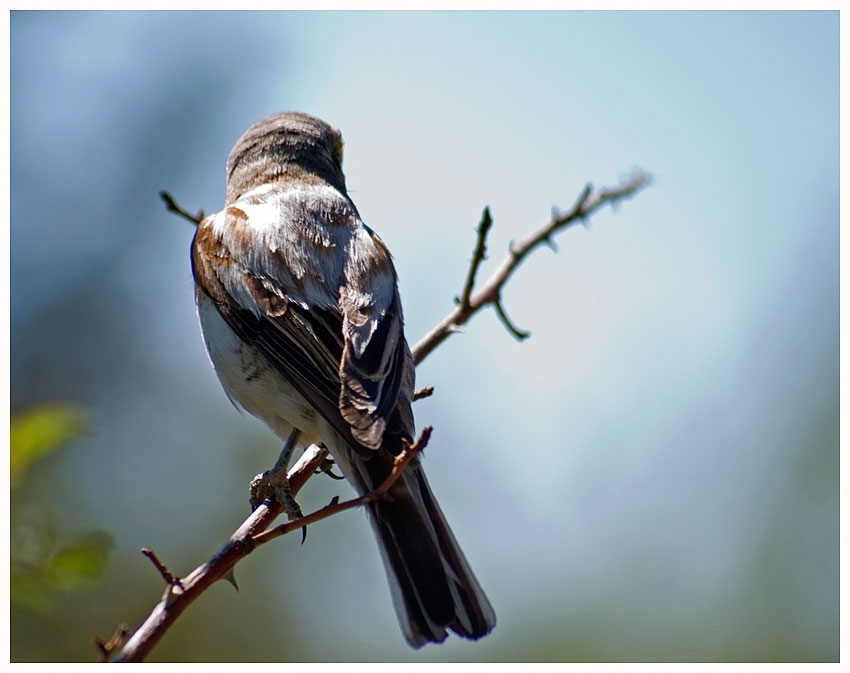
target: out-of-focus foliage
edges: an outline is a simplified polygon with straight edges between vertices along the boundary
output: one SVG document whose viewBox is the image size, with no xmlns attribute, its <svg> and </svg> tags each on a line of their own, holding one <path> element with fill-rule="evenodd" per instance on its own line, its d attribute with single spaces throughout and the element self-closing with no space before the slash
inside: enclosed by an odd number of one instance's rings
<svg viewBox="0 0 850 673">
<path fill-rule="evenodd" d="M 41 405 L 20 413 L 12 415 L 10 421 L 10 478 L 13 489 L 17 486 L 21 478 L 32 464 L 63 445 L 84 437 L 89 431 L 88 419 L 84 409 L 80 406 L 66 403 L 55 403 Z"/>
<path fill-rule="evenodd" d="M 10 595 L 13 602 L 41 611 L 50 607 L 57 592 L 71 591 L 90 586 L 102 575 L 112 543 L 112 536 L 103 531 L 90 531 L 60 543 L 50 509 L 56 505 L 50 498 L 51 490 L 42 483 L 28 482 L 26 477 L 30 467 L 37 461 L 89 434 L 88 414 L 82 406 L 65 403 L 44 404 L 12 416 L 10 422 L 10 450 L 12 487 L 18 490 L 11 507 L 11 562 Z"/>
</svg>

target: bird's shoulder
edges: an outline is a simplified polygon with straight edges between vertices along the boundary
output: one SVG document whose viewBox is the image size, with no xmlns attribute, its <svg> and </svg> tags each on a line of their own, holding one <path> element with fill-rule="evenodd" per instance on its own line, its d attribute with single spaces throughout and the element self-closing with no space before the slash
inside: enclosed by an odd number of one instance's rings
<svg viewBox="0 0 850 673">
<path fill-rule="evenodd" d="M 340 308 L 358 324 L 367 317 L 380 319 L 396 300 L 396 274 L 390 253 L 381 239 L 363 223 L 355 206 L 347 196 L 330 185 L 294 185 L 270 184 L 248 192 L 222 210 L 207 217 L 199 226 L 193 242 L 192 253 L 196 279 L 203 284 L 205 279 L 224 283 L 229 294 L 241 304 L 255 311 L 257 302 L 253 292 L 246 296 L 245 286 L 260 284 L 267 294 L 285 296 L 305 307 Z"/>
</svg>

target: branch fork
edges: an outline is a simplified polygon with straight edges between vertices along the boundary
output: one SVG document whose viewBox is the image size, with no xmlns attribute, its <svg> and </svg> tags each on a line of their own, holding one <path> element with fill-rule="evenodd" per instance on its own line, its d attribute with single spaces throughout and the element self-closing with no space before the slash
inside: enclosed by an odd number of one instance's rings
<svg viewBox="0 0 850 673">
<path fill-rule="evenodd" d="M 388 497 L 389 490 L 415 455 L 422 451 L 428 443 L 433 428 L 427 427 L 422 432 L 418 440 L 411 444 L 403 440 L 403 451 L 395 458 L 392 471 L 385 481 L 372 493 L 340 503 L 337 496 L 326 506 L 308 515 L 272 528 L 267 528 L 283 510 L 283 506 L 275 502 L 260 505 L 217 554 L 182 579 L 172 574 L 151 549 L 143 549 L 142 553 L 149 558 L 167 585 L 165 593 L 146 621 L 123 646 L 115 661 L 124 662 L 141 662 L 176 619 L 206 588 L 219 579 L 226 579 L 236 586 L 233 569 L 237 562 L 267 542 L 343 511 L 365 505 L 378 499 Z M 287 475 L 294 496 L 327 458 L 327 449 L 311 444 Z"/>
<path fill-rule="evenodd" d="M 431 427 L 424 430 L 417 441 L 405 447 L 396 459 L 390 475 L 374 492 L 341 503 L 336 497 L 326 506 L 304 517 L 270 528 L 271 524 L 284 510 L 277 502 L 263 503 L 245 520 L 227 542 L 215 555 L 184 578 L 175 577 L 150 549 L 141 552 L 149 558 L 167 585 L 167 590 L 144 623 L 127 641 L 127 626 L 120 626 L 108 642 L 93 638 L 102 658 L 124 662 L 142 661 L 181 613 L 212 584 L 220 579 L 226 579 L 236 586 L 233 571 L 235 564 L 262 544 L 339 512 L 361 506 L 389 496 L 389 490 L 412 459 L 428 444 Z M 417 365 L 452 334 L 462 331 L 465 324 L 482 308 L 492 304 L 499 319 L 511 335 L 521 342 L 531 334 L 516 327 L 508 317 L 503 305 L 502 292 L 507 282 L 518 267 L 533 250 L 544 245 L 557 252 L 554 235 L 578 223 L 586 225 L 590 215 L 605 204 L 617 205 L 621 200 L 631 197 L 650 184 L 651 176 L 643 171 L 637 169 L 617 186 L 594 191 L 592 185 L 586 185 L 571 209 L 563 213 L 553 209 L 549 222 L 523 240 L 511 243 L 507 255 L 480 289 L 475 290 L 478 271 L 487 257 L 487 237 L 494 223 L 489 207 L 485 207 L 477 229 L 475 246 L 461 293 L 455 300 L 455 308 L 410 350 Z M 291 492 L 294 496 L 314 473 L 327 470 L 327 449 L 313 445 L 307 448 L 288 475 Z M 204 217 L 204 211 L 193 214 L 180 207 L 169 193 L 162 191 L 160 195 L 168 209 L 198 226 Z M 429 396 L 434 389 L 427 388 L 415 392 L 415 399 Z"/>
<path fill-rule="evenodd" d="M 616 204 L 621 200 L 632 196 L 650 184 L 652 176 L 641 170 L 635 170 L 616 187 L 602 189 L 595 192 L 590 184 L 586 185 L 569 211 L 561 212 L 553 209 L 550 219 L 545 225 L 521 241 L 511 243 L 508 254 L 489 278 L 478 291 L 474 291 L 476 278 L 480 265 L 486 258 L 486 240 L 493 223 L 489 207 L 485 207 L 477 231 L 476 243 L 461 295 L 455 299 L 456 306 L 445 318 L 412 348 L 413 359 L 417 365 L 451 335 L 461 330 L 473 315 L 486 306 L 493 305 L 499 319 L 510 334 L 521 342 L 531 334 L 515 326 L 508 316 L 502 301 L 502 291 L 510 278 L 519 266 L 531 252 L 543 244 L 557 252 L 553 236 L 578 223 L 585 225 L 590 215 L 607 203 Z"/>
</svg>

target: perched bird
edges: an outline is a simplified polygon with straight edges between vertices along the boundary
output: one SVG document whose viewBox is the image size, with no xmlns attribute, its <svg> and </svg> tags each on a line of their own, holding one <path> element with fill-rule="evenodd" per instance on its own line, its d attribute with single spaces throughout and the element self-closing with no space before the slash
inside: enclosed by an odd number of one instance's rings
<svg viewBox="0 0 850 673">
<path fill-rule="evenodd" d="M 342 139 L 339 131 L 317 118 L 301 113 L 280 113 L 256 122 L 238 140 L 228 156 L 225 209 L 202 220 L 191 246 L 198 313 L 209 357 L 225 390 L 234 404 L 265 422 L 283 440 L 295 438 L 302 445 L 323 444 L 359 495 L 370 493 L 388 477 L 403 440 L 414 440 L 414 421 L 411 406 L 414 387 L 414 364 L 405 337 L 395 269 L 386 245 L 364 223 L 347 193 L 342 167 Z M 367 506 L 370 522 L 376 535 L 401 629 L 411 647 L 445 640 L 448 629 L 466 638 L 479 639 L 495 626 L 495 614 L 465 558 L 429 486 L 418 454 L 384 498 Z"/>
</svg>

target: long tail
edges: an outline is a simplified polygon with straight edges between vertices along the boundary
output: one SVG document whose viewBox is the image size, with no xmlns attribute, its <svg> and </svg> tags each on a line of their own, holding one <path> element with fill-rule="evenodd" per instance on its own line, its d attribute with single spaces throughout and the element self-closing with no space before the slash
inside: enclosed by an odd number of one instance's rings
<svg viewBox="0 0 850 673">
<path fill-rule="evenodd" d="M 448 635 L 447 628 L 466 638 L 477 639 L 491 632 L 496 622 L 495 613 L 466 560 L 429 486 L 418 456 L 416 456 L 390 490 L 388 498 L 369 506 L 369 517 L 379 545 L 398 619 L 407 641 L 415 649 L 429 642 L 443 642 Z M 385 480 L 392 466 L 392 456 L 384 451 L 376 451 L 367 460 L 347 447 L 342 452 L 336 451 L 335 457 L 345 475 L 360 494 L 370 493 Z"/>
</svg>

